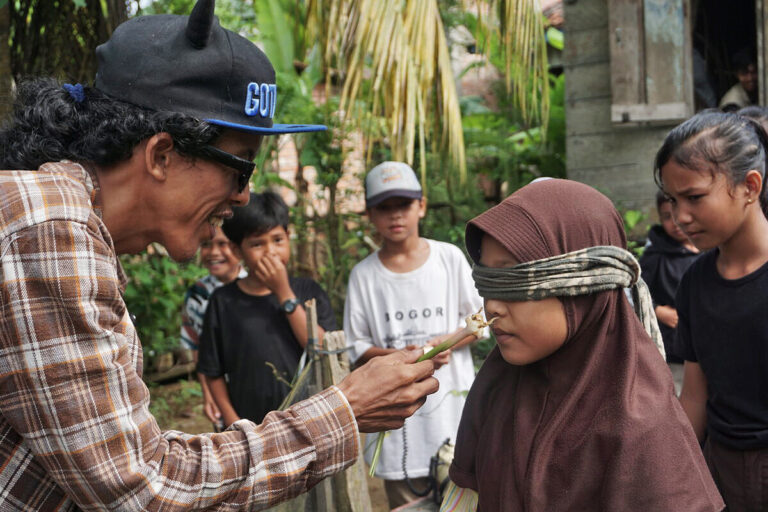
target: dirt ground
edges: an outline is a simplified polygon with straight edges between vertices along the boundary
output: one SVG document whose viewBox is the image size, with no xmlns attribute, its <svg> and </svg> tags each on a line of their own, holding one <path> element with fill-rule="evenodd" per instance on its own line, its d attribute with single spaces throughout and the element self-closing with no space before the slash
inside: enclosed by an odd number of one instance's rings
<svg viewBox="0 0 768 512">
<path fill-rule="evenodd" d="M 196 381 L 182 380 L 166 384 L 150 386 L 150 393 L 151 397 L 150 408 L 157 419 L 161 430 L 176 430 L 192 434 L 212 432 L 212 424 L 204 415 L 202 409 L 202 400 L 199 385 Z M 389 512 L 386 496 L 381 479 L 367 477 L 373 512 Z"/>
</svg>

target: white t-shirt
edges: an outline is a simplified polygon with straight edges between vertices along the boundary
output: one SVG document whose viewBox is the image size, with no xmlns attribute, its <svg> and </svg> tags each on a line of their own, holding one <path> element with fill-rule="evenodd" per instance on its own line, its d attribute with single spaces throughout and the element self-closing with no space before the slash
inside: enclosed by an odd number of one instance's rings
<svg viewBox="0 0 768 512">
<path fill-rule="evenodd" d="M 389 270 L 381 263 L 377 252 L 370 255 L 354 267 L 350 276 L 344 314 L 344 330 L 353 362 L 372 347 L 401 349 L 408 345 L 422 346 L 433 337 L 451 332 L 465 325 L 464 317 L 477 311 L 483 305 L 471 277 L 471 269 L 462 252 L 451 244 L 426 239 L 429 245 L 430 253 L 425 263 L 417 269 L 406 273 L 396 273 Z M 407 471 L 409 477 L 422 477 L 428 474 L 430 459 L 447 437 L 455 441 L 465 397 L 474 379 L 474 369 L 469 346 L 452 352 L 450 363 L 440 368 L 434 375 L 440 382 L 440 391 L 428 397 L 424 406 L 405 422 L 407 444 Z M 377 477 L 393 480 L 403 479 L 402 461 L 404 452 L 403 429 L 392 431 L 385 438 L 376 473 Z M 370 464 L 377 435 L 367 435 L 364 458 Z"/>
</svg>

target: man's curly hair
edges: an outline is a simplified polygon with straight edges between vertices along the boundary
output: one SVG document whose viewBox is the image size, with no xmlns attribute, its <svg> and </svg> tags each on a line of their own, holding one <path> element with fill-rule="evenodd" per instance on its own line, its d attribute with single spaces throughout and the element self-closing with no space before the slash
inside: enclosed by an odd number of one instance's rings
<svg viewBox="0 0 768 512">
<path fill-rule="evenodd" d="M 179 153 L 193 157 L 202 146 L 215 142 L 222 132 L 220 128 L 185 114 L 148 110 L 110 97 L 91 87 L 84 87 L 84 100 L 79 102 L 55 79 L 38 78 L 23 81 L 18 87 L 12 115 L 0 130 L 0 169 L 32 170 L 47 162 L 65 160 L 93 163 L 101 167 L 108 167 L 128 159 L 136 145 L 155 134 L 165 132 L 170 134 Z"/>
</svg>

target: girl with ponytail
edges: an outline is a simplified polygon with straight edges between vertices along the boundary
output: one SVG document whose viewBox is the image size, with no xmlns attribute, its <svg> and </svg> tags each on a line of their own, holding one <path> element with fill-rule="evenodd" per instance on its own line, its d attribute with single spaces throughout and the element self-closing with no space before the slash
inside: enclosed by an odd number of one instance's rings
<svg viewBox="0 0 768 512">
<path fill-rule="evenodd" d="M 693 263 L 681 280 L 676 297 L 679 319 L 675 351 L 684 358 L 684 377 L 680 401 L 704 449 L 710 469 L 730 512 L 768 509 L 768 388 L 768 221 L 766 217 L 765 173 L 768 138 L 760 124 L 742 115 L 705 111 L 684 122 L 669 133 L 656 157 L 655 174 L 657 182 L 672 202 L 674 219 L 693 244 L 706 253 Z"/>
</svg>

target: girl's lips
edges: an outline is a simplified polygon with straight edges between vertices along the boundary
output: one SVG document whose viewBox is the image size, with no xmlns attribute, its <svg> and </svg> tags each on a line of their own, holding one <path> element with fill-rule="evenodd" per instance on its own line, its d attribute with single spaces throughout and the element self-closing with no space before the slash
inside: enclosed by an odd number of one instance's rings
<svg viewBox="0 0 768 512">
<path fill-rule="evenodd" d="M 497 344 L 501 345 L 510 341 L 514 339 L 515 335 L 507 333 L 503 333 L 495 334 L 495 339 L 497 343 Z"/>
<path fill-rule="evenodd" d="M 501 329 L 496 327 L 492 327 L 492 331 L 495 336 L 507 335 L 510 334 L 506 332 Z"/>
</svg>

